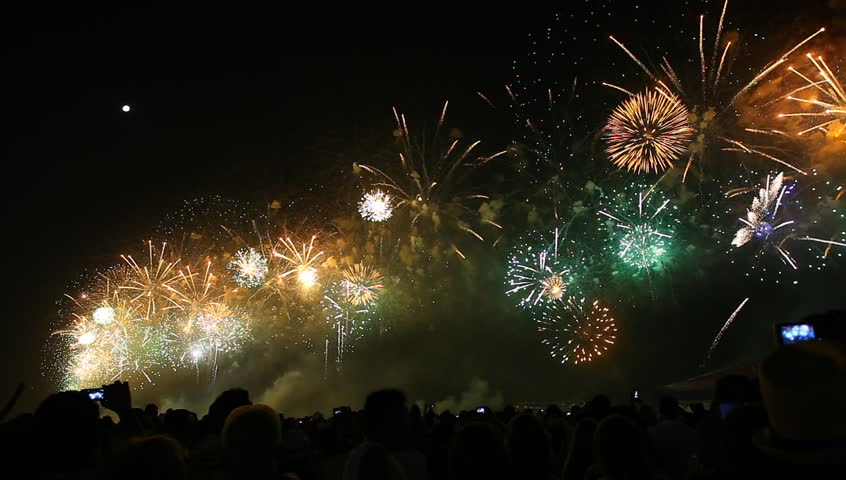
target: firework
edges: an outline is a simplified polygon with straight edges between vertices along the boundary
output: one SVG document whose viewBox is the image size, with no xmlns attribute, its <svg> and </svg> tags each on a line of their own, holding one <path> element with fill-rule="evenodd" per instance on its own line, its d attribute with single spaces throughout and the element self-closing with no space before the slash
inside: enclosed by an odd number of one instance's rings
<svg viewBox="0 0 846 480">
<path fill-rule="evenodd" d="M 132 312 L 122 312 L 120 308 L 115 308 L 115 321 L 105 324 L 98 324 L 81 317 L 77 319 L 74 329 L 57 333 L 71 336 L 76 341 L 72 345 L 72 350 L 67 369 L 69 376 L 69 384 L 78 387 L 107 383 L 119 378 L 130 380 L 136 384 L 153 383 L 152 377 L 160 374 L 161 368 L 171 365 L 173 342 L 166 331 L 165 322 L 154 325 L 144 324 L 140 319 L 130 320 Z"/>
<path fill-rule="evenodd" d="M 772 250 L 777 253 L 783 264 L 788 266 L 793 270 L 798 270 L 800 264 L 789 249 L 791 243 L 798 241 L 826 245 L 826 249 L 821 258 L 827 257 L 831 247 L 846 247 L 846 243 L 839 241 L 813 237 L 806 233 L 809 227 L 808 220 L 796 214 L 802 211 L 802 207 L 797 197 L 797 183 L 786 181 L 783 173 L 779 173 L 774 176 L 768 175 L 763 187 L 759 189 L 752 201 L 751 207 L 747 210 L 745 218 L 738 218 L 743 224 L 736 232 L 731 242 L 732 247 L 740 248 L 753 243 L 758 247 L 754 257 L 758 261 L 761 256 Z M 838 209 L 832 209 L 836 213 Z"/>
<path fill-rule="evenodd" d="M 315 234 L 306 245 L 304 241 L 299 247 L 291 238 L 280 238 L 280 241 L 285 250 L 284 252 L 273 251 L 274 256 L 281 258 L 287 262 L 282 273 L 280 274 L 280 278 L 285 278 L 294 274 L 298 282 L 302 289 L 307 290 L 316 285 L 318 281 L 318 276 L 316 267 L 318 259 L 323 255 L 323 251 L 317 251 L 314 244 L 317 237 Z"/>
<path fill-rule="evenodd" d="M 605 137 L 608 145 L 607 151 L 612 162 L 619 168 L 639 173 L 660 172 L 672 167 L 674 161 L 685 153 L 691 137 L 692 128 L 688 119 L 689 113 L 683 104 L 674 94 L 656 90 L 632 95 L 613 111 L 605 128 Z"/>
<path fill-rule="evenodd" d="M 344 272 L 344 279 L 331 285 L 321 300 L 321 305 L 325 313 L 327 322 L 337 338 L 331 343 L 327 337 L 324 354 L 327 362 L 330 354 L 330 346 L 334 348 L 336 369 L 340 371 L 343 365 L 344 354 L 352 350 L 354 341 L 362 337 L 373 321 L 375 314 L 376 300 L 382 288 L 380 275 L 374 270 L 366 271 L 360 263 L 358 269 L 353 268 Z M 370 286 L 363 290 L 354 287 L 351 283 Z M 368 301 L 362 300 L 369 297 Z"/>
<path fill-rule="evenodd" d="M 102 325 L 107 325 L 111 323 L 115 320 L 115 311 L 113 307 L 109 306 L 102 306 L 93 311 L 92 317 L 95 324 Z"/>
<path fill-rule="evenodd" d="M 236 315 L 220 316 L 210 313 L 206 313 L 196 316 L 191 320 L 192 328 L 184 338 L 183 343 L 186 347 L 181 358 L 183 362 L 187 361 L 195 365 L 202 361 L 207 361 L 216 369 L 218 360 L 220 355 L 233 353 L 239 351 L 251 337 L 250 323 Z"/>
<path fill-rule="evenodd" d="M 505 152 L 486 157 L 473 156 L 479 140 L 463 146 L 458 135 L 450 135 L 449 142 L 442 144 L 441 130 L 444 125 L 448 102 L 444 106 L 431 141 L 421 143 L 411 136 L 405 116 L 394 110 L 401 151 L 399 157 L 401 168 L 400 174 L 392 176 L 384 170 L 371 165 L 357 166 L 378 179 L 374 186 L 387 189 L 395 198 L 394 208 L 404 207 L 408 210 L 411 228 L 420 227 L 421 220 L 428 219 L 430 227 L 442 236 L 444 226 L 470 235 L 477 240 L 484 241 L 484 237 L 470 225 L 480 223 L 501 229 L 495 221 L 488 219 L 484 221 L 474 214 L 478 209 L 466 205 L 470 200 L 489 199 L 485 194 L 457 192 L 460 179 L 469 167 L 481 165 Z M 451 248 L 458 256 L 464 258 L 464 253 L 452 242 Z"/>
<path fill-rule="evenodd" d="M 117 287 L 128 292 L 131 302 L 144 306 L 145 318 L 149 322 L 158 321 L 167 310 L 180 307 L 173 297 L 173 293 L 178 287 L 179 277 L 176 267 L 180 260 L 169 261 L 165 259 L 167 243 L 163 243 L 160 251 L 154 251 L 152 241 L 148 241 L 148 265 L 140 266 L 132 256 L 120 256 L 130 268 L 132 273 L 126 284 Z"/>
<path fill-rule="evenodd" d="M 783 113 L 778 117 L 806 117 L 813 120 L 813 124 L 797 133 L 801 135 L 817 130 L 827 135 L 831 129 L 835 129 L 834 133 L 837 137 L 846 127 L 846 92 L 822 56 L 815 57 L 811 53 L 805 54 L 816 72 L 806 75 L 791 66 L 789 70 L 804 81 L 805 85 L 790 92 L 786 98 L 801 105 L 810 107 L 810 111 Z"/>
<path fill-rule="evenodd" d="M 507 279 L 506 284 L 509 288 L 505 293 L 520 295 L 519 305 L 525 307 L 536 305 L 540 302 L 550 302 L 562 299 L 570 288 L 571 270 L 565 261 L 559 254 L 559 245 L 560 239 L 559 230 L 555 228 L 553 244 L 549 244 L 530 242 L 519 243 L 513 250 L 508 260 Z"/>
<path fill-rule="evenodd" d="M 702 160 L 707 142 L 716 142 L 722 145 L 722 150 L 757 156 L 786 166 L 800 173 L 805 173 L 790 163 L 767 152 L 765 147 L 751 145 L 734 138 L 721 123 L 721 117 L 727 116 L 739 99 L 757 85 L 799 48 L 825 30 L 821 29 L 810 35 L 783 54 L 768 63 L 746 82 L 731 96 L 722 95 L 726 85 L 739 84 L 732 77 L 730 66 L 732 62 L 725 62 L 733 42 L 723 40 L 723 26 L 728 4 L 727 0 L 724 4 L 714 39 L 713 51 L 709 61 L 705 52 L 704 37 L 704 16 L 700 16 L 698 36 L 700 81 L 697 86 L 683 85 L 681 78 L 667 58 L 663 56 L 658 68 L 650 68 L 636 56 L 621 42 L 612 36 L 610 39 L 654 82 L 658 84 L 657 90 L 664 96 L 676 95 L 690 113 L 690 122 L 694 128 L 691 142 L 688 147 L 689 157 L 684 171 L 683 180 L 686 176 L 695 157 Z M 629 94 L 627 89 L 615 85 L 605 84 Z"/>
<path fill-rule="evenodd" d="M 747 212 L 746 219 L 739 219 L 745 224 L 736 233 L 731 243 L 734 247 L 741 247 L 756 237 L 767 237 L 775 231 L 795 223 L 791 221 L 782 222 L 774 226 L 771 222 L 777 216 L 784 194 L 788 191 L 789 185 L 784 185 L 784 173 L 779 173 L 773 179 L 768 175 L 765 187 L 759 190 L 758 194 L 753 200 L 751 207 Z"/>
<path fill-rule="evenodd" d="M 217 276 L 213 273 L 211 261 L 206 261 L 206 268 L 200 271 L 193 271 L 188 265 L 180 274 L 181 288 L 173 290 L 183 316 L 191 319 L 201 314 L 209 312 L 224 306 L 222 302 L 223 294 L 215 287 Z M 236 267 L 236 282 L 239 275 L 243 270 Z M 185 328 L 190 330 L 190 321 Z"/>
<path fill-rule="evenodd" d="M 340 283 L 346 301 L 355 306 L 369 305 L 375 303 L 381 294 L 384 288 L 382 275 L 376 270 L 362 263 L 358 263 L 343 271 L 342 274 L 343 278 Z"/>
<path fill-rule="evenodd" d="M 382 222 L 387 220 L 392 217 L 393 212 L 392 197 L 388 194 L 379 189 L 374 190 L 366 193 L 362 198 L 358 205 L 358 210 L 363 219 L 373 222 Z"/>
<path fill-rule="evenodd" d="M 676 215 L 677 207 L 670 204 L 670 200 L 663 197 L 660 192 L 653 188 L 639 191 L 636 199 L 633 203 L 625 194 L 612 195 L 611 199 L 616 205 L 612 208 L 603 208 L 597 213 L 605 219 L 605 226 L 609 232 L 608 241 L 610 251 L 625 264 L 639 271 L 648 271 L 661 269 L 667 262 L 672 238 L 678 222 Z"/>
<path fill-rule="evenodd" d="M 244 248 L 237 252 L 227 266 L 228 269 L 234 271 L 233 275 L 236 282 L 241 286 L 247 288 L 251 288 L 256 287 L 262 284 L 268 272 L 268 264 L 267 260 L 263 254 L 253 248 Z"/>
<path fill-rule="evenodd" d="M 561 359 L 561 364 L 571 362 L 575 364 L 589 362 L 607 351 L 609 347 L 615 343 L 617 328 L 608 308 L 603 306 L 596 300 L 591 302 L 582 297 L 570 297 L 545 304 L 537 317 L 538 329 L 544 336 L 543 343 L 550 347 L 552 357 Z"/>
</svg>

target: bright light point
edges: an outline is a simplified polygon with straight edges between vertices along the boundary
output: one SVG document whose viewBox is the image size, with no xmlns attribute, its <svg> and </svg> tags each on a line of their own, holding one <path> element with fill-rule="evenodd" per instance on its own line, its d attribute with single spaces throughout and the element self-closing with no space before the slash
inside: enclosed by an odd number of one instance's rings
<svg viewBox="0 0 846 480">
<path fill-rule="evenodd" d="M 103 306 L 96 309 L 93 314 L 93 320 L 96 324 L 101 325 L 105 325 L 109 324 L 113 322 L 115 318 L 115 310 L 111 307 L 107 306 Z"/>
<path fill-rule="evenodd" d="M 239 250 L 227 266 L 228 269 L 234 271 L 234 279 L 240 286 L 248 288 L 256 287 L 262 284 L 268 272 L 268 265 L 267 260 L 264 255 L 252 248 Z"/>
<path fill-rule="evenodd" d="M 124 113 L 126 113 L 130 112 L 131 108 L 130 105 L 126 104 L 128 105 L 123 105 L 121 109 Z"/>
<path fill-rule="evenodd" d="M 198 347 L 193 347 L 190 352 L 190 355 L 194 363 L 196 363 L 203 357 L 203 353 L 202 349 Z"/>
<path fill-rule="evenodd" d="M 367 193 L 363 196 L 358 206 L 359 212 L 363 219 L 374 222 L 381 222 L 387 220 L 392 216 L 393 210 L 392 200 L 391 196 L 384 192 L 378 189 Z"/>
<path fill-rule="evenodd" d="M 92 331 L 89 331 L 78 337 L 78 343 L 81 345 L 89 345 L 93 343 L 96 339 L 96 333 Z"/>
<path fill-rule="evenodd" d="M 298 273 L 298 280 L 303 288 L 309 288 L 315 285 L 317 280 L 317 276 L 316 271 L 312 268 L 302 268 Z"/>
</svg>

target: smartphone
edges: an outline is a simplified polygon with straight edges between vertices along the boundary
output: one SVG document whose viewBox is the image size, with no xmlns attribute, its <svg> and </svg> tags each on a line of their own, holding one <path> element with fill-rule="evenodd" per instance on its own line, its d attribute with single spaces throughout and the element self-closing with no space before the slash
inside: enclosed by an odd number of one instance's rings
<svg viewBox="0 0 846 480">
<path fill-rule="evenodd" d="M 783 344 L 791 344 L 804 341 L 813 340 L 817 338 L 813 324 L 796 323 L 794 324 L 783 324 L 779 325 L 780 341 Z"/>
<path fill-rule="evenodd" d="M 476 413 L 481 414 L 483 414 L 488 413 L 488 409 L 485 407 L 477 407 L 476 412 Z"/>
<path fill-rule="evenodd" d="M 94 389 L 87 389 L 82 391 L 87 393 L 89 398 L 94 401 L 99 401 L 103 400 L 104 396 L 104 388 L 98 388 Z"/>
</svg>

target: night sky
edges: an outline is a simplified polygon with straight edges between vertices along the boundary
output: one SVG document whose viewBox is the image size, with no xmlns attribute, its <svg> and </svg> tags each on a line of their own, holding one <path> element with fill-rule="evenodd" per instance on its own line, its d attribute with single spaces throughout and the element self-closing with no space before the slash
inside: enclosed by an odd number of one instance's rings
<svg viewBox="0 0 846 480">
<path fill-rule="evenodd" d="M 350 169 L 352 162 L 366 162 L 392 128 L 391 106 L 397 105 L 412 118 L 432 119 L 448 98 L 451 122 L 495 148 L 510 141 L 499 137 L 476 91 L 498 92 L 513 79 L 512 63 L 534 51 L 528 35 L 543 36 L 547 27 L 566 26 L 579 44 L 580 59 L 536 69 L 551 79 L 582 75 L 587 86 L 632 65 L 607 42 L 609 32 L 645 48 L 674 38 L 671 32 L 653 25 L 675 24 L 690 30 L 675 8 L 597 0 L 552 8 L 492 3 L 474 6 L 405 3 L 346 7 L 304 3 L 277 11 L 246 8 L 181 10 L 166 6 L 28 4 L 13 13 L 12 36 L 4 54 L 7 111 L 6 204 L 5 318 L 0 324 L 1 354 L 0 397 L 21 380 L 29 387 L 20 407 L 32 408 L 50 388 L 40 373 L 42 350 L 56 316 L 56 302 L 85 267 L 110 262 L 144 237 L 165 213 L 194 198 L 214 194 L 261 205 L 311 188 Z M 637 345 L 622 337 L 618 361 L 639 364 L 631 369 L 601 364 L 601 372 L 572 373 L 533 348 L 533 339 L 508 344 L 516 327 L 458 329 L 457 339 L 475 338 L 475 342 L 449 346 L 450 331 L 438 335 L 444 354 L 463 357 L 453 379 L 433 374 L 409 375 L 419 388 L 411 397 L 458 395 L 477 376 L 510 401 L 575 397 L 584 393 L 583 384 L 621 392 L 641 384 L 655 386 L 697 374 L 697 361 L 722 323 L 743 296 L 715 277 L 679 294 L 679 302 L 692 302 L 684 317 L 641 320 Z M 729 19 L 750 30 L 765 31 L 769 22 L 788 26 L 770 34 L 777 51 L 791 41 L 791 25 L 811 31 L 821 25 L 831 26 L 830 38 L 843 43 L 842 17 L 824 1 L 780 2 L 738 0 L 731 3 Z M 756 318 L 734 326 L 715 358 L 714 367 L 757 358 L 770 345 L 768 308 L 761 308 Z M 827 274 L 799 303 L 773 308 L 790 316 L 843 305 L 830 285 L 842 276 Z M 689 1 L 686 10 L 718 15 L 718 6 Z M 761 300 L 780 291 L 757 287 L 746 295 Z M 438 349 L 428 349 L 407 363 L 427 364 Z M 369 366 L 354 367 L 351 383 Z M 392 371 L 386 381 L 401 379 L 402 371 Z M 338 394 L 337 402 L 361 401 Z M 684 353 L 676 364 L 665 357 Z M 493 358 L 504 348 L 510 358 Z M 341 388 L 355 397 L 361 391 Z"/>
</svg>

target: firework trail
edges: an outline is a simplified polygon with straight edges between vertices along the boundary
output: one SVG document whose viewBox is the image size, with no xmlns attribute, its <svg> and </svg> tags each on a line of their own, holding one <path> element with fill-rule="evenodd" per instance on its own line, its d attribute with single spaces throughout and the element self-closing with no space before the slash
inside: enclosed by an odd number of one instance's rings
<svg viewBox="0 0 846 480">
<path fill-rule="evenodd" d="M 744 306 L 748 302 L 749 298 L 745 298 L 729 317 L 723 326 L 718 333 L 711 345 L 700 367 L 703 368 L 708 360 L 710 359 L 712 353 L 720 341 L 722 337 L 725 332 L 733 322 L 736 317 Z"/>
</svg>

